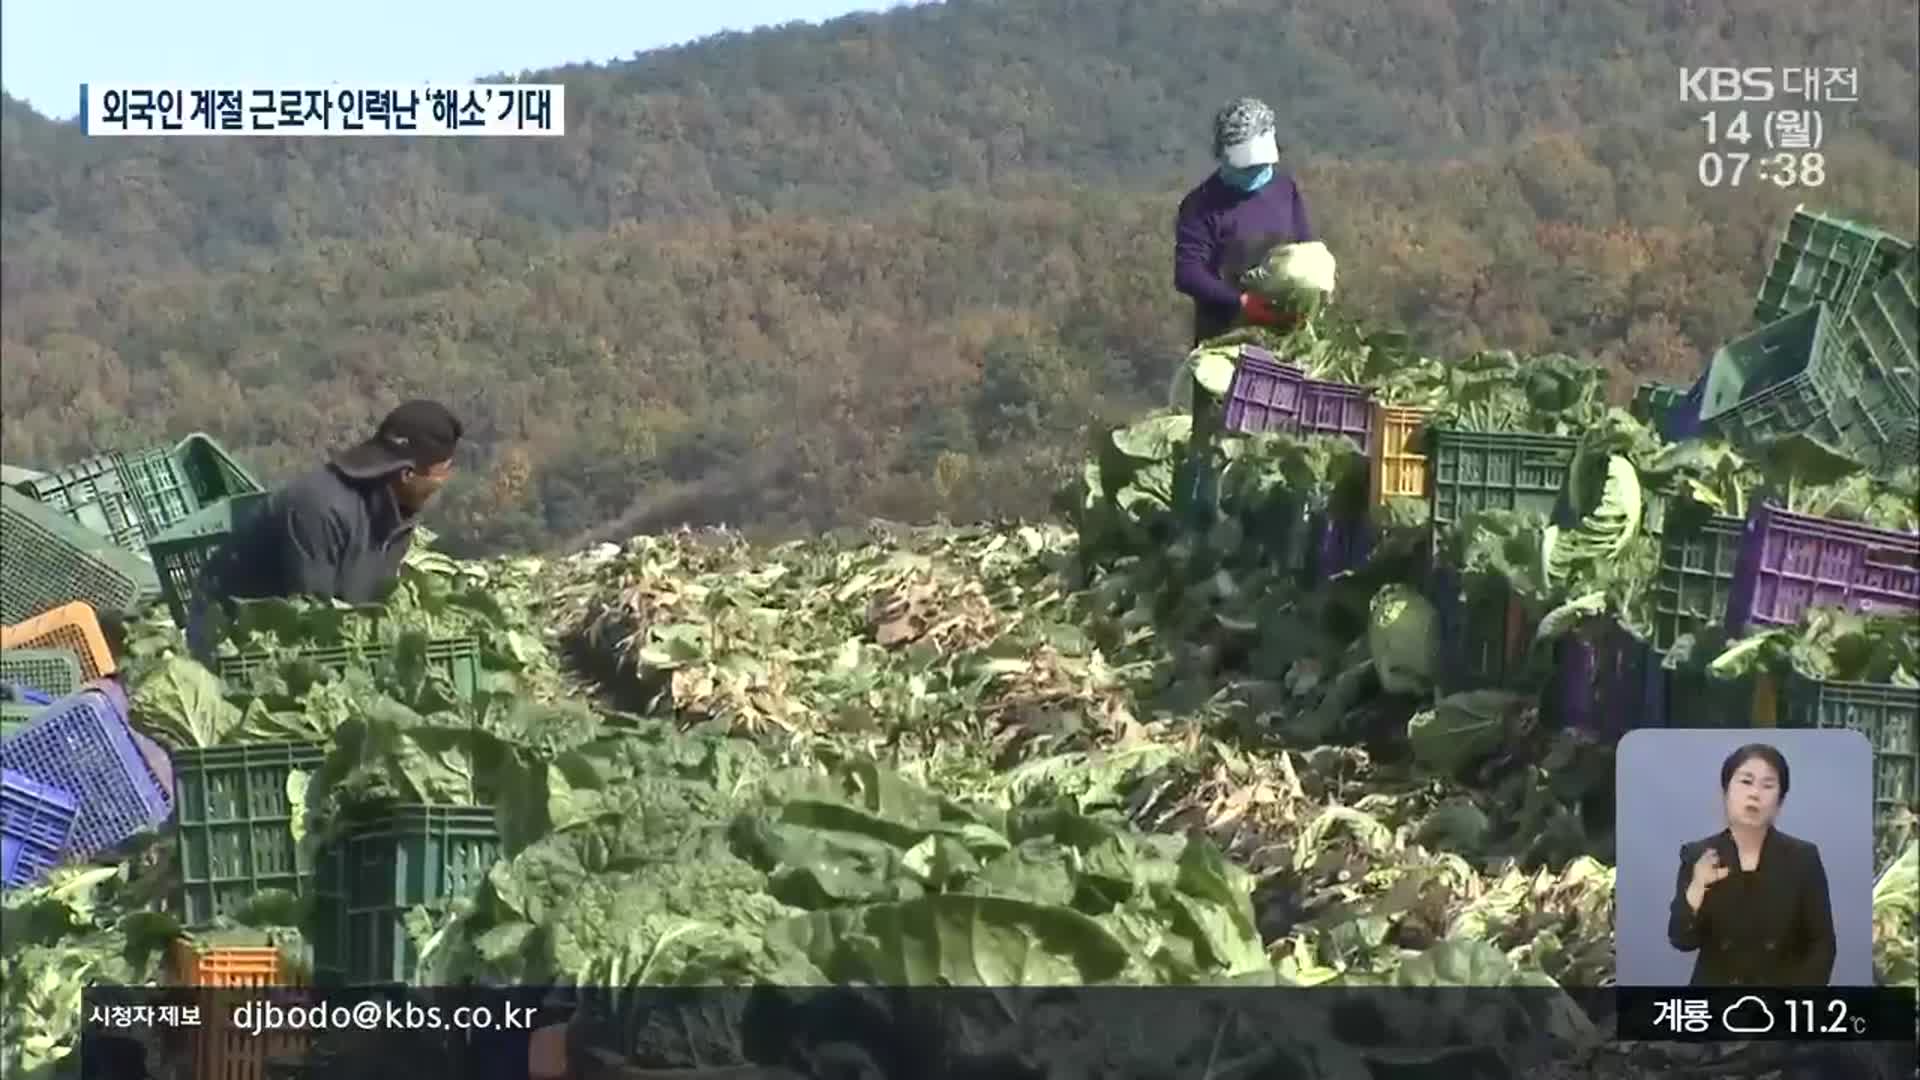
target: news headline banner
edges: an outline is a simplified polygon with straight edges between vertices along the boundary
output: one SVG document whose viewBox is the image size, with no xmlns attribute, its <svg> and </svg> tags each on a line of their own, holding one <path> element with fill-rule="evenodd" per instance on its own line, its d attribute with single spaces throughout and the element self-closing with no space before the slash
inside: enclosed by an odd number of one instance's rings
<svg viewBox="0 0 1920 1080">
<path fill-rule="evenodd" d="M 458 86 L 325 86 L 211 87 L 82 83 L 80 119 L 84 134 L 97 137 L 166 136 L 389 137 L 406 136 L 549 137 L 565 135 L 564 85 L 554 84 L 493 84 Z"/>
<path fill-rule="evenodd" d="M 1745 1020 L 1737 1036 L 1725 1030 L 1725 994 L 1686 988 L 1574 989 L 1551 987 L 1249 987 L 933 989 L 929 988 L 392 988 L 351 991 L 140 988 L 89 988 L 84 999 L 83 1059 L 124 1061 L 137 1052 L 149 1070 L 189 1058 L 206 1035 L 271 1042 L 282 1055 L 363 1075 L 360 1065 L 404 1066 L 422 1075 L 502 1076 L 500 1062 L 525 1062 L 533 1030 L 560 1027 L 572 1061 L 644 1070 L 761 1066 L 797 1072 L 941 1080 L 966 1076 L 1114 1077 L 1186 1075 L 1403 1076 L 1523 1078 L 1572 1067 L 1581 1076 L 1634 1079 L 1697 1063 L 1703 1054 L 1743 1075 L 1804 1066 L 1851 1077 L 1910 1076 L 1916 1064 L 1913 988 L 1745 991 L 1766 1000 L 1776 1021 L 1766 1031 Z M 1660 1026 L 1660 1001 L 1707 1001 L 1708 1032 Z M 1833 1022 L 1835 999 L 1865 1026 Z M 1674 1015 L 1695 1016 L 1699 1009 L 1675 1004 Z"/>
</svg>

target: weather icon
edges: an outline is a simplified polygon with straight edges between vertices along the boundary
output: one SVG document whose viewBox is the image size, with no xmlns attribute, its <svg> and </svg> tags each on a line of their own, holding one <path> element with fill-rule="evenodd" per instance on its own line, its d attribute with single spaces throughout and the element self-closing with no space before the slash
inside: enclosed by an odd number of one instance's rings
<svg viewBox="0 0 1920 1080">
<path fill-rule="evenodd" d="M 1762 1034 L 1772 1031 L 1775 1021 L 1770 1009 L 1760 997 L 1753 995 L 1746 995 L 1737 1000 L 1722 1013 L 1722 1025 L 1728 1031 L 1735 1034 Z"/>
</svg>

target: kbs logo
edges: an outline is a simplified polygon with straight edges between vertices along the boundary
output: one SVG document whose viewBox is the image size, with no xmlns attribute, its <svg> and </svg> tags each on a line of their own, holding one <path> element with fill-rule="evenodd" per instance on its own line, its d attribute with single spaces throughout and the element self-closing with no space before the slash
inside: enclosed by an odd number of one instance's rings
<svg viewBox="0 0 1920 1080">
<path fill-rule="evenodd" d="M 1775 98 L 1774 69 L 1763 67 L 1746 68 L 1724 67 L 1684 68 L 1680 68 L 1681 100 L 1687 102 L 1766 102 Z"/>
</svg>

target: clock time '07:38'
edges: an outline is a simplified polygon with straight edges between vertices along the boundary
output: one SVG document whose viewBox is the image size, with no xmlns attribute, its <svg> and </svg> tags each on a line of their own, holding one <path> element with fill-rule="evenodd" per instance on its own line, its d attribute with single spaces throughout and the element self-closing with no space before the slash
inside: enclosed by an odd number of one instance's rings
<svg viewBox="0 0 1920 1080">
<path fill-rule="evenodd" d="M 1707 188 L 1738 187 L 1749 180 L 1762 183 L 1770 183 L 1781 188 L 1812 188 L 1821 186 L 1826 178 L 1824 155 L 1818 152 L 1795 153 L 1787 152 L 1754 155 L 1743 152 L 1710 151 L 1701 154 L 1697 166 L 1698 181 Z"/>
</svg>

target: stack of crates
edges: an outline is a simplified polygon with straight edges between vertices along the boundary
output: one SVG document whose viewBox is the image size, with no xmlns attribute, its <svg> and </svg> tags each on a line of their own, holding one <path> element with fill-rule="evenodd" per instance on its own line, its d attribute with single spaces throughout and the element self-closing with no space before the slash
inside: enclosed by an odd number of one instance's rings
<svg viewBox="0 0 1920 1080">
<path fill-rule="evenodd" d="M 1857 373 L 1846 401 L 1843 427 L 1854 433 L 1851 444 L 1870 465 L 1887 472 L 1920 460 L 1920 306 L 1920 252 L 1911 253 L 1870 288 L 1859 289 L 1851 305 L 1830 322 L 1824 347 L 1845 370 Z"/>
<path fill-rule="evenodd" d="M 160 587 L 153 566 L 144 558 L 119 547 L 56 510 L 11 487 L 0 487 L 0 622 L 17 623 L 73 601 L 84 601 L 102 613 L 131 614 L 159 595 Z"/>
<path fill-rule="evenodd" d="M 212 438 L 196 432 L 172 446 L 160 446 L 133 453 L 109 452 L 18 485 L 20 490 L 128 550 L 139 552 L 156 536 L 185 517 L 221 499 L 264 490 L 257 480 Z"/>
<path fill-rule="evenodd" d="M 1757 292 L 1754 313 L 1755 325 L 1766 325 L 1813 306 L 1823 304 L 1837 311 L 1847 311 L 1861 289 L 1870 289 L 1914 249 L 1910 243 L 1885 231 L 1830 215 L 1807 210 L 1804 205 L 1797 206 L 1777 246 L 1768 271 Z"/>
<path fill-rule="evenodd" d="M 178 872 L 173 905 L 184 926 L 207 926 L 235 915 L 263 890 L 283 890 L 297 896 L 305 895 L 308 875 L 302 871 L 296 846 L 289 782 L 294 773 L 315 771 L 325 758 L 325 745 L 317 742 L 278 742 L 178 749 L 171 755 L 176 781 Z"/>
<path fill-rule="evenodd" d="M 82 684 L 113 675 L 117 667 L 91 606 L 76 601 L 17 624 L 0 627 L 0 683 L 6 687 L 7 699 L 0 707 L 0 735 L 10 735 L 48 705 L 78 690 Z"/>
<path fill-rule="evenodd" d="M 495 813 L 491 806 L 393 805 L 350 819 L 326 840 L 318 860 L 310 940 L 313 944 L 316 981 L 323 986 L 370 986 L 409 982 L 420 957 L 405 928 L 406 914 L 416 906 L 441 907 L 451 899 L 470 894 L 482 884 L 502 851 Z"/>
<path fill-rule="evenodd" d="M 1769 439 L 1803 433 L 1854 454 L 1877 468 L 1890 469 L 1911 462 L 1920 443 L 1920 423 L 1914 422 L 1912 357 L 1912 245 L 1883 231 L 1797 207 L 1755 300 L 1756 330 L 1716 351 L 1704 381 L 1699 421 L 1707 431 L 1747 449 Z M 1907 372 L 1899 358 L 1904 340 Z"/>
<path fill-rule="evenodd" d="M 164 826 L 172 811 L 171 770 L 164 751 L 129 725 L 129 702 L 116 681 L 104 680 L 88 685 L 44 709 L 19 730 L 0 740 L 0 766 L 42 785 L 70 793 L 77 807 L 66 845 L 55 859 L 85 859 L 115 848 L 135 835 Z"/>
</svg>

